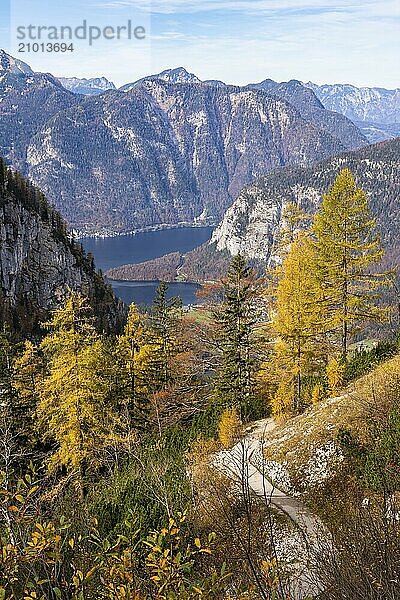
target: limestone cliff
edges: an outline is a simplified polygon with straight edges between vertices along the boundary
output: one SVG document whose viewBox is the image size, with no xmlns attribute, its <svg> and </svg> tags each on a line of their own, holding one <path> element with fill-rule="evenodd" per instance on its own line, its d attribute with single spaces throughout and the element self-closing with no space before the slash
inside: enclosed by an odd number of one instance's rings
<svg viewBox="0 0 400 600">
<path fill-rule="evenodd" d="M 55 210 L 51 208 L 42 194 L 17 173 L 8 172 L 0 160 L 0 318 L 8 323 L 15 334 L 28 334 L 37 332 L 41 321 L 47 317 L 48 311 L 58 306 L 70 289 L 81 291 L 88 296 L 93 307 L 99 328 L 104 330 L 119 329 L 124 313 L 123 305 L 115 297 L 110 287 L 105 284 L 101 275 L 96 273 L 92 257 L 85 254 L 81 246 L 71 238 L 61 217 Z"/>
</svg>

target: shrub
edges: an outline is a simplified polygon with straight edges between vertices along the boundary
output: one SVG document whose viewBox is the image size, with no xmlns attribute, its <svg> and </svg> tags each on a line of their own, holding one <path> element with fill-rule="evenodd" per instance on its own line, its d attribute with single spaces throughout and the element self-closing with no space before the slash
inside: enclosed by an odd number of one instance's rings
<svg viewBox="0 0 400 600">
<path fill-rule="evenodd" d="M 238 412 L 236 408 L 232 408 L 230 409 L 226 409 L 222 415 L 219 425 L 218 430 L 218 436 L 220 441 L 224 448 L 228 448 L 232 446 L 237 440 L 240 435 L 242 424 Z"/>
</svg>

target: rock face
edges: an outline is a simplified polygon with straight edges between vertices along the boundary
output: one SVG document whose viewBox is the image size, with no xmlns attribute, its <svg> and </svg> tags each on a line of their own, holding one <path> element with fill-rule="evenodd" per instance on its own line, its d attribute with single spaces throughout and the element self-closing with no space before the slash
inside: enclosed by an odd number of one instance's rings
<svg viewBox="0 0 400 600">
<path fill-rule="evenodd" d="M 9 175 L 6 183 L 0 182 L 0 320 L 8 322 L 14 332 L 18 334 L 29 334 L 38 330 L 38 324 L 46 318 L 49 310 L 55 308 L 65 299 L 69 289 L 80 291 L 88 296 L 96 315 L 99 328 L 107 330 L 120 328 L 124 315 L 124 307 L 115 297 L 111 289 L 95 271 L 92 257 L 85 255 L 81 246 L 71 239 L 59 214 L 51 209 L 41 194 L 30 186 L 22 178 L 14 179 Z"/>
<path fill-rule="evenodd" d="M 313 90 L 326 109 L 341 113 L 350 119 L 360 127 L 371 142 L 392 138 L 400 135 L 400 89 L 391 90 L 374 87 L 358 87 L 351 85 L 338 84 L 332 85 L 317 85 L 310 82 L 304 85 Z"/>
<path fill-rule="evenodd" d="M 0 50 L 0 155 L 14 168 L 26 174 L 28 170 L 26 155 L 29 142 L 36 133 L 55 113 L 68 109 L 78 101 L 79 97 L 65 89 L 58 80 L 49 74 L 33 72 L 28 65 L 7 55 L 4 51 Z"/>
<path fill-rule="evenodd" d="M 259 89 L 265 91 L 270 95 L 288 102 L 296 108 L 304 119 L 312 123 L 329 134 L 340 139 L 344 146 L 348 149 L 355 149 L 367 144 L 367 139 L 359 130 L 356 125 L 350 126 L 348 118 L 341 113 L 342 111 L 324 105 L 318 98 L 314 91 L 304 85 L 300 81 L 294 80 L 278 83 L 268 79 L 260 83 L 248 85 L 249 89 Z"/>
<path fill-rule="evenodd" d="M 88 95 L 97 95 L 109 90 L 115 90 L 116 88 L 114 84 L 104 77 L 92 78 L 60 77 L 58 79 L 64 88 L 77 94 Z"/>
<path fill-rule="evenodd" d="M 133 83 L 126 84 L 120 88 L 123 91 L 130 91 L 134 87 L 142 83 L 147 80 L 151 80 L 156 79 L 170 83 L 176 84 L 185 83 L 201 83 L 201 81 L 195 74 L 189 73 L 184 67 L 179 67 L 174 69 L 168 69 L 158 74 L 152 75 L 141 79 Z"/>
<path fill-rule="evenodd" d="M 20 168 L 40 188 L 74 228 L 82 232 L 125 232 L 145 227 L 186 222 L 191 224 L 217 222 L 241 190 L 272 169 L 289 164 L 310 164 L 349 148 L 365 144 L 366 140 L 353 124 L 343 116 L 325 111 L 313 94 L 299 83 L 277 84 L 268 90 L 244 88 L 204 83 L 182 69 L 167 71 L 155 77 L 142 80 L 127 91 L 109 91 L 103 94 L 83 97 L 66 90 L 53 76 L 34 73 L 27 67 L 16 67 L 12 59 L 3 57 L 4 64 L 9 66 L 0 83 L 0 126 L 5 132 L 3 152 L 8 163 Z M 314 108 L 306 110 L 305 94 L 310 96 Z"/>
<path fill-rule="evenodd" d="M 378 221 L 384 245 L 392 259 L 400 256 L 400 137 L 356 151 L 342 154 L 308 168 L 290 167 L 277 169 L 244 190 L 226 212 L 209 243 L 186 255 L 184 263 L 179 272 L 187 274 L 190 279 L 211 279 L 223 273 L 231 257 L 240 253 L 256 265 L 265 265 L 270 258 L 279 231 L 282 224 L 282 211 L 287 202 L 294 202 L 309 213 L 315 212 L 327 190 L 340 170 L 346 167 L 350 168 L 354 174 L 359 185 L 369 194 L 371 208 Z"/>
</svg>

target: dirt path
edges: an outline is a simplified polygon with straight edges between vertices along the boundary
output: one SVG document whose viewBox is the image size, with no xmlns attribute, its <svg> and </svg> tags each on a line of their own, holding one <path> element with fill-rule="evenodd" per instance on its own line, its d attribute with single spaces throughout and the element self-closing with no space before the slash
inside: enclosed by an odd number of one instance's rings
<svg viewBox="0 0 400 600">
<path fill-rule="evenodd" d="M 317 532 L 321 533 L 322 524 L 319 520 L 301 501 L 278 488 L 271 480 L 268 474 L 267 466 L 263 457 L 263 441 L 276 426 L 274 419 L 266 419 L 255 423 L 245 431 L 245 435 L 237 444 L 230 449 L 222 451 L 216 454 L 213 463 L 218 470 L 234 480 L 239 481 L 246 481 L 251 491 L 258 496 L 264 498 L 267 503 L 282 513 L 296 525 L 303 535 L 302 549 L 305 557 L 309 555 L 310 550 L 317 544 Z M 315 586 L 311 590 L 305 564 L 302 573 L 298 575 L 295 585 L 295 598 L 303 598 L 308 594 L 316 594 Z"/>
</svg>

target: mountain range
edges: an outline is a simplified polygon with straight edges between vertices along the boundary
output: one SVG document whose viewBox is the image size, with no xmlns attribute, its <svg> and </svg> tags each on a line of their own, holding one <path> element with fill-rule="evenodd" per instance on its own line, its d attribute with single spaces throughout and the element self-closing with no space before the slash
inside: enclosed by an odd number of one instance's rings
<svg viewBox="0 0 400 600">
<path fill-rule="evenodd" d="M 295 99 L 292 88 L 302 86 L 302 105 L 304 110 L 309 110 L 308 101 L 311 107 L 316 107 L 316 99 L 320 101 L 319 108 L 324 108 L 329 111 L 341 114 L 351 120 L 363 133 L 371 143 L 394 138 L 400 135 L 400 89 L 387 89 L 379 87 L 359 87 L 348 84 L 327 84 L 319 85 L 312 82 L 302 83 L 296 80 L 280 84 L 270 79 L 258 83 L 250 84 L 246 87 L 257 89 L 263 89 L 271 93 L 283 94 L 289 102 Z M 223 87 L 228 84 L 218 80 L 208 80 L 202 81 L 195 75 L 187 71 L 182 67 L 168 69 L 158 74 L 149 76 L 132 83 L 126 84 L 119 89 L 127 91 L 145 80 L 157 78 L 170 83 L 204 83 L 212 86 Z M 103 77 L 90 79 L 66 78 L 59 78 L 60 82 L 69 90 L 82 94 L 89 95 L 100 93 L 109 89 L 115 89 L 115 85 Z M 306 88 L 313 90 L 314 94 L 307 94 Z"/>
<path fill-rule="evenodd" d="M 4 134 L 0 143 L 0 151 L 10 165 L 19 169 L 41 188 L 52 203 L 60 210 L 71 226 L 83 233 L 106 232 L 122 232 L 165 224 L 218 222 L 227 208 L 244 187 L 274 168 L 290 164 L 307 165 L 345 150 L 367 145 L 367 140 L 351 121 L 339 114 L 326 111 L 313 93 L 298 82 L 276 85 L 273 90 L 246 88 L 193 81 L 194 76 L 179 71 L 172 71 L 139 81 L 128 90 L 108 90 L 103 94 L 82 96 L 66 89 L 52 75 L 33 72 L 28 66 L 2 53 L 0 84 L 0 126 Z M 303 95 L 313 99 L 308 107 Z"/>
<path fill-rule="evenodd" d="M 338 112 L 346 116 L 359 126 L 366 136 L 372 142 L 395 137 L 400 135 L 400 88 L 390 90 L 376 87 L 358 87 L 351 85 L 338 84 L 332 85 L 317 85 L 310 82 L 305 85 L 311 89 L 320 100 L 324 107 L 329 110 Z"/>
<path fill-rule="evenodd" d="M 399 119 L 397 90 L 358 91 L 353 86 L 317 86 L 294 80 L 278 83 L 269 79 L 242 87 L 228 85 L 220 81 L 203 81 L 183 68 L 171 69 L 124 86 L 118 90 L 106 79 L 55 78 L 50 74 L 34 72 L 29 66 L 0 51 L 0 153 L 11 166 L 18 169 L 40 188 L 73 228 L 82 234 L 124 232 L 162 225 L 218 223 L 241 192 L 271 171 L 291 165 L 305 167 L 341 153 L 367 146 L 368 140 L 356 123 L 368 129 L 372 118 L 395 132 Z"/>
<path fill-rule="evenodd" d="M 87 95 L 95 95 L 100 94 L 110 89 L 115 90 L 116 88 L 114 84 L 104 77 L 90 78 L 62 77 L 58 77 L 58 81 L 68 90 L 78 94 Z"/>
<path fill-rule="evenodd" d="M 253 89 L 261 89 L 285 98 L 290 102 L 293 101 L 307 111 L 318 106 L 332 112 L 341 114 L 355 123 L 371 143 L 397 137 L 400 133 L 400 89 L 388 89 L 376 87 L 358 87 L 347 84 L 331 84 L 318 85 L 312 82 L 304 83 L 297 80 L 279 83 L 267 78 L 263 82 L 249 84 L 245 87 Z M 197 76 L 180 67 L 178 68 L 165 70 L 159 74 L 150 76 L 144 79 L 152 79 L 156 78 L 171 83 L 204 83 L 212 86 L 223 87 L 228 84 L 218 80 L 207 80 L 202 82 Z M 136 82 L 124 85 L 120 89 L 127 91 L 144 80 L 140 79 Z M 308 93 L 306 89 L 311 89 L 315 94 Z"/>
</svg>

